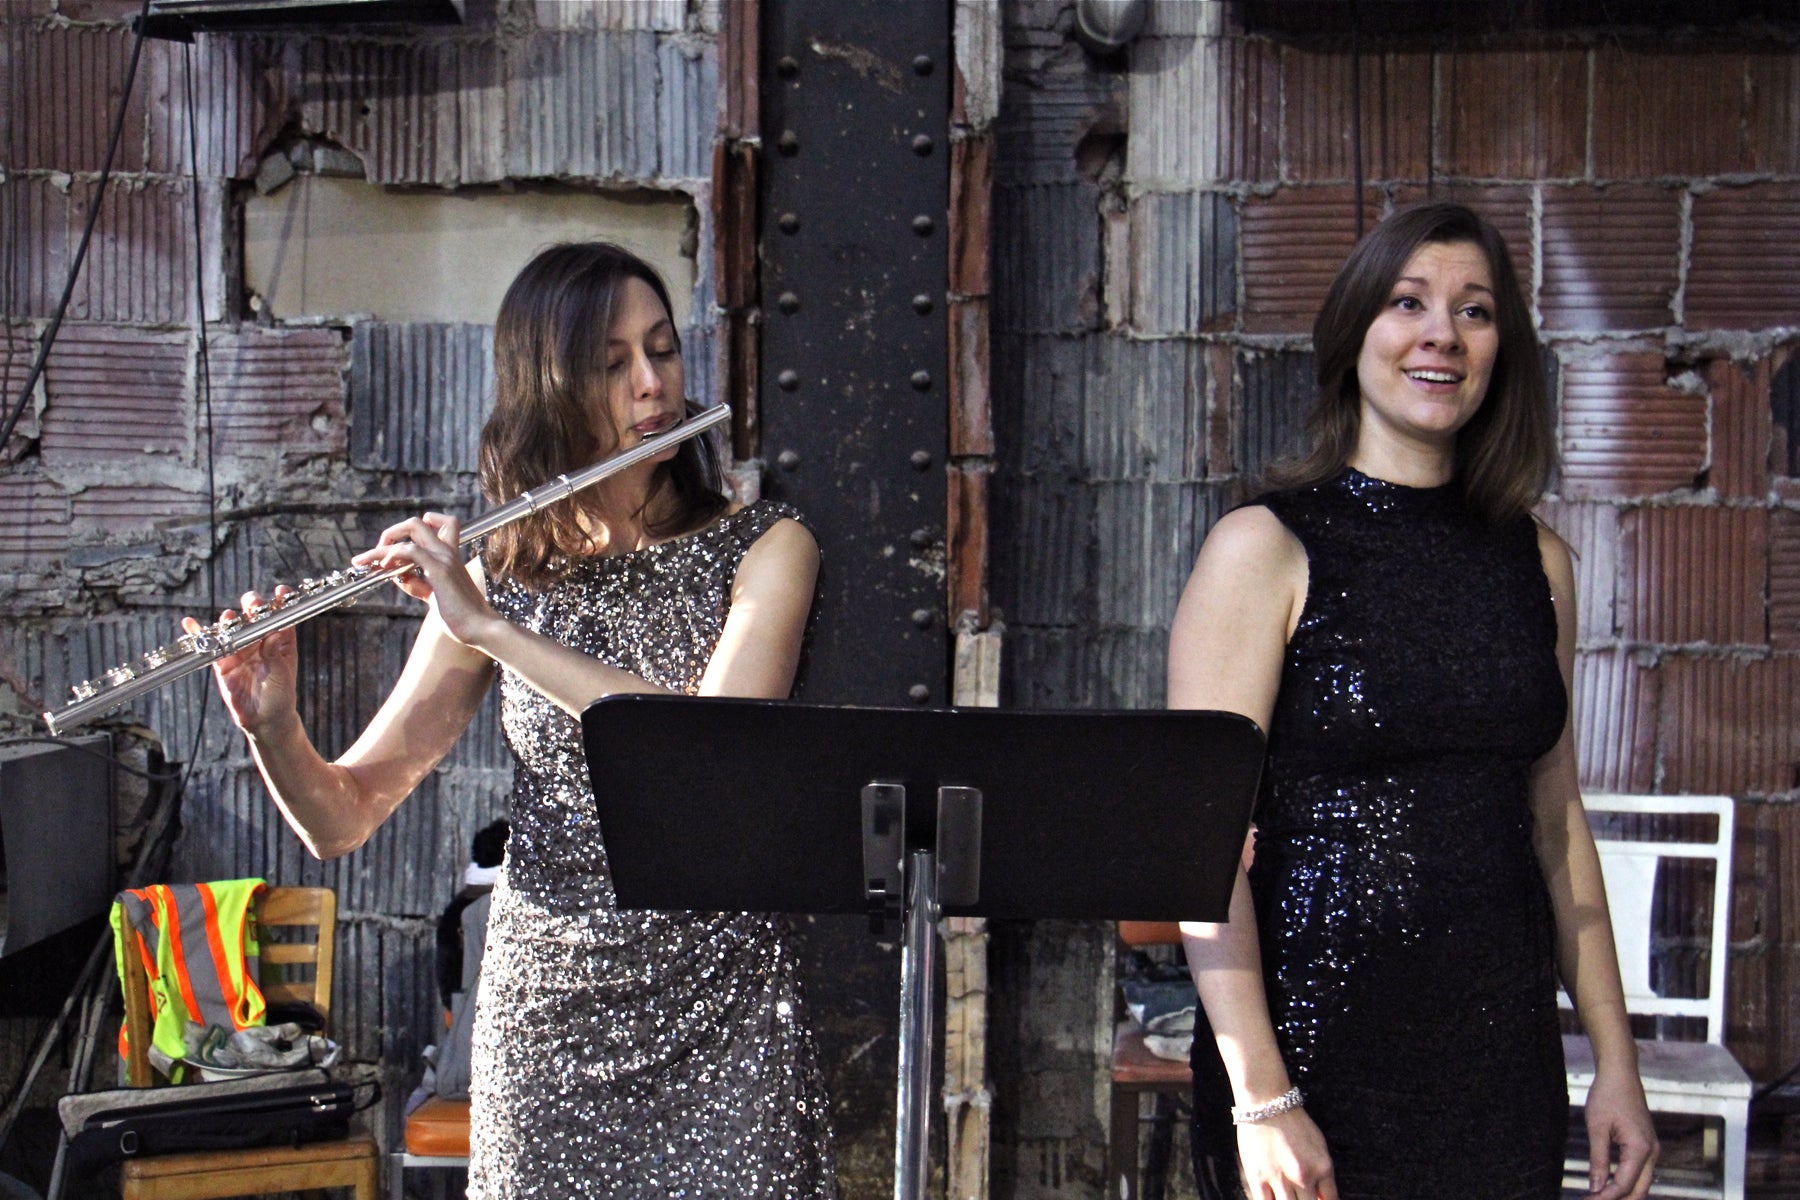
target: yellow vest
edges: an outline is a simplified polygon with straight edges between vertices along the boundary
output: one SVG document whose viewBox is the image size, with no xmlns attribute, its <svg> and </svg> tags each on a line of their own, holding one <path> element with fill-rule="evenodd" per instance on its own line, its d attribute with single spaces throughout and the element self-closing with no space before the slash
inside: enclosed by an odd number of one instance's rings
<svg viewBox="0 0 1800 1200">
<path fill-rule="evenodd" d="M 138 954 L 148 980 L 153 1029 L 152 1048 L 177 1064 L 186 1054 L 184 1030 L 189 1021 L 234 1031 L 264 1023 L 265 1002 L 258 986 L 259 949 L 251 906 L 266 884 L 260 878 L 206 883 L 159 885 L 119 893 L 110 912 L 115 938 L 115 964 L 123 984 L 126 953 Z M 127 1052 L 127 1034 L 122 1023 L 118 1046 L 122 1058 Z"/>
</svg>

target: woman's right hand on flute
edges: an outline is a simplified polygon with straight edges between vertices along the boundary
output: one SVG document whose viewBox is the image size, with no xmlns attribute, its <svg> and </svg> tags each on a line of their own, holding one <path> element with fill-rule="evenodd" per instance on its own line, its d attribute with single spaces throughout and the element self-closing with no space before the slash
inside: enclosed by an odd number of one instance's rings
<svg viewBox="0 0 1800 1200">
<path fill-rule="evenodd" d="M 384 529 L 376 546 L 353 557 L 352 564 L 377 570 L 409 565 L 412 570 L 395 578 L 394 584 L 410 597 L 432 603 L 449 636 L 462 645 L 479 648 L 482 637 L 505 622 L 491 606 L 459 548 L 460 524 L 453 516 L 429 512 Z"/>
<path fill-rule="evenodd" d="M 253 737 L 296 715 L 297 655 L 295 630 L 291 627 L 271 633 L 240 650 L 215 660 L 212 665 L 218 686 L 233 723 Z M 245 611 L 253 610 L 263 603 L 257 592 L 246 592 L 240 599 Z M 192 616 L 182 617 L 182 628 L 189 633 L 200 633 L 205 627 Z M 278 603 L 291 592 L 285 585 L 277 586 L 273 600 Z M 228 608 L 221 615 L 221 621 L 233 619 L 237 614 Z"/>
</svg>

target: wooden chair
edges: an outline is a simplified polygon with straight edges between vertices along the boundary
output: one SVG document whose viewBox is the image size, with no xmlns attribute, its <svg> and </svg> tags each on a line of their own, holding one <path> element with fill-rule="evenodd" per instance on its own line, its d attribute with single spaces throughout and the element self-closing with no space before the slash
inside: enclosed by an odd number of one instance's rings
<svg viewBox="0 0 1800 1200">
<path fill-rule="evenodd" d="M 378 1200 L 379 1153 L 375 1141 L 366 1134 L 354 1134 L 346 1139 L 280 1147 L 175 1154 L 129 1159 L 121 1169 L 121 1200 L 202 1200 L 335 1187 L 353 1188 L 356 1200 Z M 270 887 L 256 901 L 256 918 L 260 928 L 299 928 L 311 934 L 298 942 L 261 939 L 261 991 L 270 1003 L 289 1001 L 309 1003 L 328 1019 L 332 979 L 336 909 L 335 895 L 330 889 Z M 139 956 L 126 953 L 124 986 L 128 1040 L 127 1078 L 133 1086 L 149 1086 L 157 1081 L 148 1056 L 151 1026 L 147 979 Z M 288 969 L 310 967 L 310 978 L 295 978 Z"/>
<path fill-rule="evenodd" d="M 1734 806 L 1730 797 L 1589 795 L 1585 803 L 1596 830 L 1628 1012 L 1636 1017 L 1701 1019 L 1705 1024 L 1704 1041 L 1639 1040 L 1640 1071 L 1651 1111 L 1716 1117 L 1722 1125 L 1722 1142 L 1709 1124 L 1703 1136 L 1705 1161 L 1718 1163 L 1717 1171 L 1687 1173 L 1660 1165 L 1651 1195 L 1743 1200 L 1751 1080 L 1723 1044 Z M 1711 860 L 1711 915 L 1706 996 L 1695 998 L 1659 996 L 1652 975 L 1653 910 L 1660 870 L 1669 860 Z M 1565 1060 L 1571 1103 L 1583 1105 L 1594 1078 L 1594 1057 L 1587 1037 L 1564 1037 Z M 1566 1186 L 1585 1191 L 1587 1163 L 1572 1158 L 1566 1165 Z M 1710 823 L 1714 831 L 1711 838 L 1687 836 L 1692 828 Z"/>
<path fill-rule="evenodd" d="M 1144 1030 L 1128 1018 L 1116 1026 L 1111 1058 L 1111 1090 L 1108 1162 L 1109 1196 L 1116 1200 L 1138 1200 L 1142 1183 L 1139 1159 L 1139 1129 L 1144 1120 L 1140 1098 L 1146 1095 L 1154 1097 L 1152 1153 L 1166 1162 L 1170 1159 L 1174 1116 L 1177 1106 L 1192 1094 L 1192 1073 L 1187 1062 L 1158 1057 L 1146 1047 Z M 1120 921 L 1118 928 L 1120 942 L 1127 947 L 1176 944 L 1181 940 L 1176 922 Z"/>
<path fill-rule="evenodd" d="M 450 1100 L 433 1096 L 416 1109 L 406 1118 L 402 1148 L 390 1155 L 390 1200 L 405 1200 L 404 1173 L 410 1169 L 467 1169 L 469 1155 L 469 1102 L 465 1100 Z"/>
</svg>

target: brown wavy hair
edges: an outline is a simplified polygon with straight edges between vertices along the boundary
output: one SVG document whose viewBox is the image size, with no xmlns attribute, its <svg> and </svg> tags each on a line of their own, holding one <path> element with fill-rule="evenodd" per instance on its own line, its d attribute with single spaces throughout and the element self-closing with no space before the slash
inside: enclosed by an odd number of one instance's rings
<svg viewBox="0 0 1800 1200">
<path fill-rule="evenodd" d="M 485 500 L 495 505 L 594 462 L 617 449 L 596 439 L 591 419 L 594 397 L 605 387 L 606 347 L 616 299 L 626 280 L 636 278 L 649 285 L 668 312 L 673 313 L 668 290 L 656 270 L 636 255 L 607 242 L 557 244 L 539 253 L 520 271 L 502 300 L 495 328 L 496 403 L 482 430 L 479 455 L 480 483 Z M 554 560 L 587 544 L 582 518 L 598 519 L 601 510 L 594 492 L 579 493 L 488 534 L 481 558 L 490 578 L 511 577 L 529 585 L 540 585 L 555 575 Z M 674 536 L 707 524 L 727 507 L 711 448 L 703 436 L 684 440 L 674 458 L 656 467 L 643 510 L 647 531 L 658 537 Z"/>
<path fill-rule="evenodd" d="M 1270 467 L 1265 482 L 1272 486 L 1304 486 L 1329 480 L 1347 464 L 1360 432 L 1361 396 L 1356 367 L 1367 331 L 1389 299 L 1392 287 L 1412 255 L 1424 244 L 1471 243 L 1484 253 L 1493 283 L 1499 347 L 1484 403 L 1456 435 L 1455 476 L 1471 508 L 1495 523 L 1529 511 L 1543 495 L 1555 460 L 1554 436 L 1539 343 L 1504 238 L 1493 225 L 1463 205 L 1436 201 L 1399 210 L 1377 225 L 1354 248 L 1331 285 L 1314 324 L 1313 341 L 1318 392 L 1307 420 L 1310 451 Z"/>
</svg>

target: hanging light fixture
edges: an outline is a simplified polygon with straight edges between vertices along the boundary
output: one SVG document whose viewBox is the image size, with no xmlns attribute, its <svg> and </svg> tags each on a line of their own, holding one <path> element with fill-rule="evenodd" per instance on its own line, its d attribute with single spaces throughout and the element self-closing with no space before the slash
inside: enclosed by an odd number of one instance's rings
<svg viewBox="0 0 1800 1200">
<path fill-rule="evenodd" d="M 1074 36 L 1091 52 L 1103 57 L 1115 54 L 1130 44 L 1143 30 L 1149 11 L 1149 0 L 1076 0 Z"/>
</svg>

